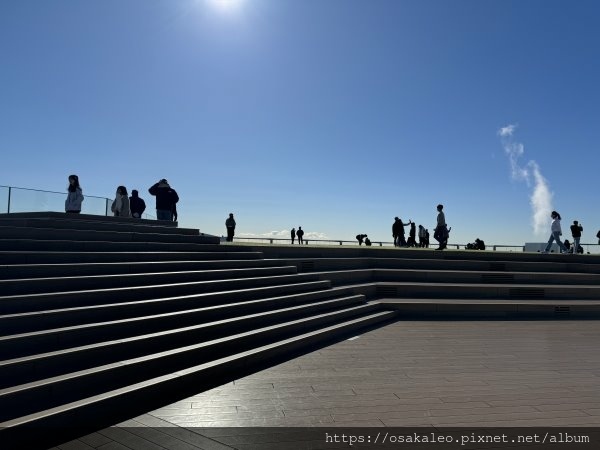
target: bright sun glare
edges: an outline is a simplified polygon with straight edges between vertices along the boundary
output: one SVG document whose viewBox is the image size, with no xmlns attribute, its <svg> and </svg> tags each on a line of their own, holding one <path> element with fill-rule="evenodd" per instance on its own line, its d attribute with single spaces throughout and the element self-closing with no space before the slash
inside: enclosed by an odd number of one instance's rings
<svg viewBox="0 0 600 450">
<path fill-rule="evenodd" d="M 217 8 L 224 11 L 229 11 L 237 9 L 241 4 L 242 4 L 243 0 L 210 0 L 211 5 L 212 4 Z"/>
</svg>

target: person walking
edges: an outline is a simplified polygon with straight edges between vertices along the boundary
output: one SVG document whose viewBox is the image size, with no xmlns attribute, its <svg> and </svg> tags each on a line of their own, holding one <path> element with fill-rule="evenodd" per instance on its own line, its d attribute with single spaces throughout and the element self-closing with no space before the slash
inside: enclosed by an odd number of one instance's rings
<svg viewBox="0 0 600 450">
<path fill-rule="evenodd" d="M 573 247 L 572 254 L 577 254 L 579 249 L 579 244 L 583 228 L 581 224 L 580 225 L 576 219 L 570 227 L 573 239 Z"/>
<path fill-rule="evenodd" d="M 543 254 L 548 254 L 554 240 L 557 244 L 562 252 L 565 253 L 568 251 L 562 241 L 561 243 L 560 236 L 562 235 L 561 224 L 561 218 L 560 214 L 556 211 L 552 211 L 551 216 L 553 220 L 551 226 L 551 234 L 546 247 L 544 251 L 540 252 Z"/>
<path fill-rule="evenodd" d="M 355 236 L 358 242 L 358 243 L 360 247 L 363 243 L 363 240 L 368 236 L 365 234 L 359 234 Z"/>
<path fill-rule="evenodd" d="M 179 199 L 177 192 L 171 188 L 166 179 L 161 179 L 158 183 L 154 184 L 149 190 L 150 194 L 156 197 L 156 203 L 157 219 L 171 221 L 173 220 L 173 209 L 175 204 L 178 203 Z"/>
<path fill-rule="evenodd" d="M 122 217 L 131 217 L 130 206 L 130 202 L 128 196 L 127 190 L 125 186 L 119 186 L 116 192 L 116 196 L 111 206 L 111 210 L 115 216 Z"/>
<path fill-rule="evenodd" d="M 236 222 L 235 222 L 233 213 L 230 213 L 228 219 L 226 219 L 225 224 L 227 231 L 227 236 L 226 241 L 231 242 L 233 241 L 233 239 L 235 232 Z"/>
<path fill-rule="evenodd" d="M 304 232 L 300 226 L 299 227 L 297 232 L 296 233 L 296 237 L 297 235 L 299 245 L 302 245 L 303 243 L 303 238 Z"/>
<path fill-rule="evenodd" d="M 70 175 L 68 178 L 69 183 L 68 188 L 68 193 L 67 197 L 65 201 L 65 212 L 78 214 L 81 212 L 81 208 L 84 198 L 81 187 L 79 183 L 79 179 L 77 175 Z"/>
<path fill-rule="evenodd" d="M 291 243 L 293 246 L 296 236 L 296 232 L 295 228 L 292 228 L 291 233 Z"/>
<path fill-rule="evenodd" d="M 442 204 L 438 204 L 437 207 L 438 214 L 437 217 L 437 224 L 436 228 L 434 232 L 434 238 L 439 242 L 439 246 L 436 250 L 443 250 L 447 248 L 448 231 Z"/>
<path fill-rule="evenodd" d="M 141 218 L 146 208 L 145 201 L 139 197 L 139 194 L 137 190 L 132 190 L 132 194 L 130 198 L 129 198 L 131 214 L 133 218 Z"/>
</svg>

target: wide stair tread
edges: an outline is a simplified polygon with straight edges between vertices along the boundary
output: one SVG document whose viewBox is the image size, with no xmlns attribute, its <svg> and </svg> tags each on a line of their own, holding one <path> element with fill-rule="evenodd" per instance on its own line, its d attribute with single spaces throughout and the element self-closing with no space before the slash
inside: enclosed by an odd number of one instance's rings
<svg viewBox="0 0 600 450">
<path fill-rule="evenodd" d="M 47 408 L 56 406 L 63 402 L 75 401 L 83 396 L 98 395 L 103 391 L 117 389 L 125 385 L 141 382 L 145 379 L 165 375 L 172 372 L 189 369 L 191 362 L 207 362 L 211 359 L 226 357 L 236 353 L 246 351 L 258 346 L 273 343 L 283 339 L 289 339 L 300 332 L 304 332 L 308 329 L 314 330 L 360 316 L 377 315 L 378 305 L 367 304 L 315 315 L 198 343 L 192 344 L 87 369 L 4 389 L 0 393 L 0 408 L 1 420 L 8 420 L 16 415 L 30 414 L 40 407 Z M 25 401 L 31 396 L 35 396 L 36 404 Z"/>
</svg>

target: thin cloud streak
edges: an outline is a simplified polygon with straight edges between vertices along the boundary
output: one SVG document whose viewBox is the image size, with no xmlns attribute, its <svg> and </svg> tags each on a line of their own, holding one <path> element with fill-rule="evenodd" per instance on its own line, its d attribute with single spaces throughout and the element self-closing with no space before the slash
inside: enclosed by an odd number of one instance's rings
<svg viewBox="0 0 600 450">
<path fill-rule="evenodd" d="M 528 187 L 533 186 L 530 196 L 530 203 L 532 210 L 532 223 L 534 234 L 541 235 L 546 231 L 548 218 L 553 208 L 552 204 L 553 194 L 550 189 L 549 182 L 543 175 L 537 161 L 531 160 L 524 166 L 520 165 L 519 161 L 524 155 L 524 145 L 513 140 L 517 125 L 511 124 L 499 129 L 498 134 L 501 138 L 502 144 L 509 161 L 511 170 L 511 177 L 515 180 L 526 182 Z"/>
<path fill-rule="evenodd" d="M 278 231 L 273 231 L 262 233 L 239 233 L 235 235 L 242 237 L 254 238 L 269 239 L 269 238 L 276 239 L 290 239 L 291 230 L 282 230 Z M 311 239 L 323 239 L 325 240 L 329 238 L 325 233 L 314 231 L 305 232 L 303 238 L 304 240 Z"/>
</svg>

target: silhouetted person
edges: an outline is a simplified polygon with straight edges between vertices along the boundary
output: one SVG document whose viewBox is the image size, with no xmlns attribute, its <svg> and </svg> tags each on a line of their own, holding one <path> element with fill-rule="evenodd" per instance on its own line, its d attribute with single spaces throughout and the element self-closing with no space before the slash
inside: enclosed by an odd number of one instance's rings
<svg viewBox="0 0 600 450">
<path fill-rule="evenodd" d="M 405 232 L 404 227 L 408 226 L 413 222 L 409 219 L 409 223 L 403 223 L 401 219 L 398 219 L 398 227 L 397 246 L 406 246 L 407 244 L 405 237 Z"/>
<path fill-rule="evenodd" d="M 292 228 L 291 233 L 291 243 L 293 246 L 296 236 L 296 232 L 295 228 Z"/>
<path fill-rule="evenodd" d="M 127 190 L 125 186 L 119 186 L 116 192 L 116 196 L 111 206 L 111 210 L 115 216 L 122 217 L 131 217 L 130 206 L 130 202 L 128 196 Z"/>
<path fill-rule="evenodd" d="M 175 222 L 179 221 L 178 220 L 178 214 L 176 205 L 174 202 L 172 212 L 172 220 Z"/>
<path fill-rule="evenodd" d="M 426 229 L 421 225 L 419 225 L 418 238 L 419 236 L 419 247 L 423 248 L 424 246 L 425 248 L 426 236 Z"/>
<path fill-rule="evenodd" d="M 303 238 L 304 232 L 300 226 L 299 226 L 298 230 L 296 233 L 296 235 L 298 239 L 298 242 L 301 246 L 303 243 Z"/>
<path fill-rule="evenodd" d="M 425 243 L 425 247 L 428 248 L 429 248 L 430 242 L 430 234 L 427 228 L 425 231 L 426 236 Z"/>
<path fill-rule="evenodd" d="M 139 197 L 139 194 L 137 190 L 132 190 L 132 194 L 130 198 L 129 198 L 132 217 L 137 218 L 141 218 L 146 208 L 145 201 Z"/>
<path fill-rule="evenodd" d="M 434 238 L 439 242 L 439 246 L 437 250 L 442 250 L 447 248 L 448 232 L 447 225 L 445 219 L 445 215 L 443 211 L 443 205 L 439 204 L 437 207 L 438 214 L 437 217 L 437 223 L 436 228 L 434 232 Z"/>
<path fill-rule="evenodd" d="M 359 246 L 362 245 L 364 240 L 367 236 L 366 234 L 359 234 L 355 236 L 359 244 Z"/>
<path fill-rule="evenodd" d="M 576 219 L 570 227 L 573 239 L 573 254 L 577 254 L 579 249 L 580 245 L 579 246 L 581 236 L 583 229 L 582 225 L 577 222 Z"/>
<path fill-rule="evenodd" d="M 476 238 L 474 245 L 474 249 L 479 250 L 485 250 L 485 245 L 484 241 L 478 238 Z"/>
<path fill-rule="evenodd" d="M 392 226 L 392 233 L 394 241 L 394 246 L 398 246 L 399 245 L 398 238 L 402 229 L 403 231 L 402 223 L 398 217 L 395 217 L 395 220 Z"/>
<path fill-rule="evenodd" d="M 411 221 L 410 223 L 409 238 L 407 242 L 408 247 L 416 247 L 416 225 L 415 223 Z"/>
<path fill-rule="evenodd" d="M 371 246 L 372 244 L 369 238 L 367 237 L 365 237 L 365 245 L 367 246 Z"/>
<path fill-rule="evenodd" d="M 563 242 L 564 245 L 566 249 L 565 253 L 569 253 L 572 252 L 571 243 L 570 244 L 569 240 L 565 239 Z"/>
<path fill-rule="evenodd" d="M 551 217 L 553 220 L 551 226 L 551 235 L 548 241 L 546 248 L 540 253 L 546 254 L 550 251 L 553 241 L 557 243 L 561 252 L 566 252 L 566 248 L 560 238 L 562 234 L 561 225 L 561 218 L 560 214 L 556 211 L 551 211 Z"/>
<path fill-rule="evenodd" d="M 234 237 L 236 224 L 233 213 L 230 213 L 228 218 L 226 219 L 225 224 L 227 231 L 227 236 L 226 241 L 231 242 L 232 242 Z"/>
<path fill-rule="evenodd" d="M 65 212 L 70 213 L 80 213 L 82 205 L 84 198 L 81 187 L 79 183 L 79 179 L 77 175 L 70 175 L 68 178 L 69 183 L 68 188 L 68 193 L 67 197 L 65 201 Z"/>
<path fill-rule="evenodd" d="M 157 183 L 152 186 L 149 190 L 150 194 L 156 197 L 156 203 L 157 219 L 171 221 L 173 220 L 173 211 L 174 205 L 180 201 L 176 191 L 170 187 L 166 179 L 162 179 Z"/>
<path fill-rule="evenodd" d="M 597 233 L 596 237 L 598 238 L 598 243 L 600 246 L 600 229 Z"/>
</svg>

